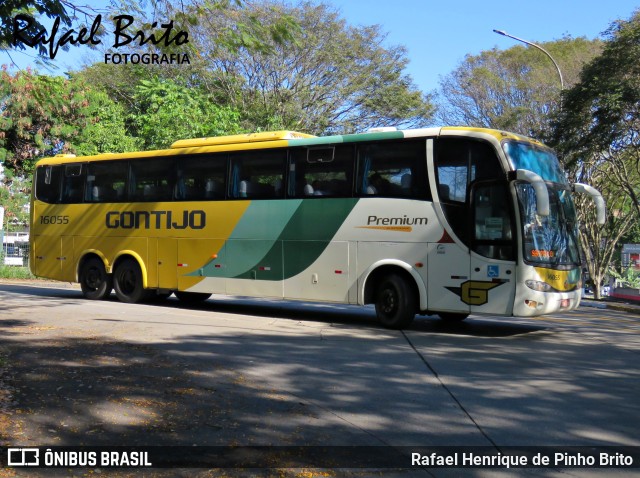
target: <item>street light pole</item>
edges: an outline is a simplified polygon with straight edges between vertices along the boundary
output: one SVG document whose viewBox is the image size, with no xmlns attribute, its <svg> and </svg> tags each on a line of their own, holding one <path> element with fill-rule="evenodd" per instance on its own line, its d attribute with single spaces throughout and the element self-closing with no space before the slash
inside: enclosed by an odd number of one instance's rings
<svg viewBox="0 0 640 478">
<path fill-rule="evenodd" d="M 514 36 L 509 34 L 504 31 L 494 29 L 493 31 L 498 34 L 504 36 L 508 37 L 526 44 L 534 47 L 542 51 L 553 63 L 560 77 L 561 89 L 564 90 L 564 82 L 562 74 L 558 64 L 550 54 L 550 53 L 540 46 L 534 43 Z"/>
</svg>

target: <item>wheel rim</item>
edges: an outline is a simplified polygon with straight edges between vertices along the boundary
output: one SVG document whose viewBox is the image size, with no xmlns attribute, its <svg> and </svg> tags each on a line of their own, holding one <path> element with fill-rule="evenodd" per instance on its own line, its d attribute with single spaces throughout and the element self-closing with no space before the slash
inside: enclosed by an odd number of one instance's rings
<svg viewBox="0 0 640 478">
<path fill-rule="evenodd" d="M 119 275 L 118 279 L 118 284 L 120 289 L 123 294 L 128 295 L 132 294 L 136 290 L 137 282 L 136 274 L 132 269 L 127 269 L 122 271 Z"/>
<path fill-rule="evenodd" d="M 92 267 L 88 269 L 87 274 L 84 281 L 87 288 L 94 291 L 98 289 L 101 285 L 103 281 L 103 278 L 100 270 L 96 267 Z"/>
<path fill-rule="evenodd" d="M 398 305 L 398 296 L 395 290 L 391 287 L 387 287 L 382 291 L 381 295 L 380 308 L 382 313 L 387 316 L 392 316 L 397 309 Z"/>
</svg>

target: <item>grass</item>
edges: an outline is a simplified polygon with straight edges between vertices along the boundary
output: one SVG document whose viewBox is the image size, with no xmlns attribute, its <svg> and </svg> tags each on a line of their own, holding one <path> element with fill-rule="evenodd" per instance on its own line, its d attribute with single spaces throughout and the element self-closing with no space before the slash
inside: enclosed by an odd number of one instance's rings
<svg viewBox="0 0 640 478">
<path fill-rule="evenodd" d="M 0 264 L 0 279 L 34 279 L 36 278 L 30 271 L 27 267 L 11 266 Z"/>
</svg>

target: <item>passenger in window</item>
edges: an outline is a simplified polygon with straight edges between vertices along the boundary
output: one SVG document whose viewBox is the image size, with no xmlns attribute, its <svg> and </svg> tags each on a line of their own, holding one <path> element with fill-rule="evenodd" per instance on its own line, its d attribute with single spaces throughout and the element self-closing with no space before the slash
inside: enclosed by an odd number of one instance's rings
<svg viewBox="0 0 640 478">
<path fill-rule="evenodd" d="M 330 195 L 332 194 L 328 191 L 327 192 L 325 185 L 324 185 L 318 180 L 314 180 L 312 184 L 313 192 L 314 197 L 315 196 L 319 196 Z"/>
<path fill-rule="evenodd" d="M 369 180 L 369 185 L 366 192 L 370 195 L 388 195 L 390 190 L 390 185 L 389 181 L 384 178 L 378 173 L 374 173 Z"/>
<path fill-rule="evenodd" d="M 307 183 L 304 187 L 303 190 L 304 195 L 307 196 L 312 196 L 314 193 L 314 189 L 312 185 Z"/>
</svg>

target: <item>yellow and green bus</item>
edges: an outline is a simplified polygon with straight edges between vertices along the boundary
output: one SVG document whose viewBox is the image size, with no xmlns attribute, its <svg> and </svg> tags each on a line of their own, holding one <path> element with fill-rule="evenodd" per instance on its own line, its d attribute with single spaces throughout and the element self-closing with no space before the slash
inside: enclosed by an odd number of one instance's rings
<svg viewBox="0 0 640 478">
<path fill-rule="evenodd" d="M 405 328 L 417 314 L 438 314 L 442 319 L 456 321 L 477 314 L 527 317 L 576 308 L 581 298 L 581 264 L 572 192 L 584 192 L 593 196 L 601 223 L 605 215 L 603 198 L 591 186 L 569 184 L 553 152 L 535 140 L 502 131 L 462 127 L 403 130 L 383 128 L 360 134 L 319 137 L 287 131 L 180 140 L 165 150 L 86 156 L 60 155 L 37 162 L 32 201 L 30 268 L 36 276 L 79 283 L 86 299 L 107 299 L 114 288 L 119 300 L 131 303 L 174 295 L 184 301 L 202 301 L 214 294 L 355 304 L 374 304 L 379 321 L 389 328 Z"/>
</svg>

